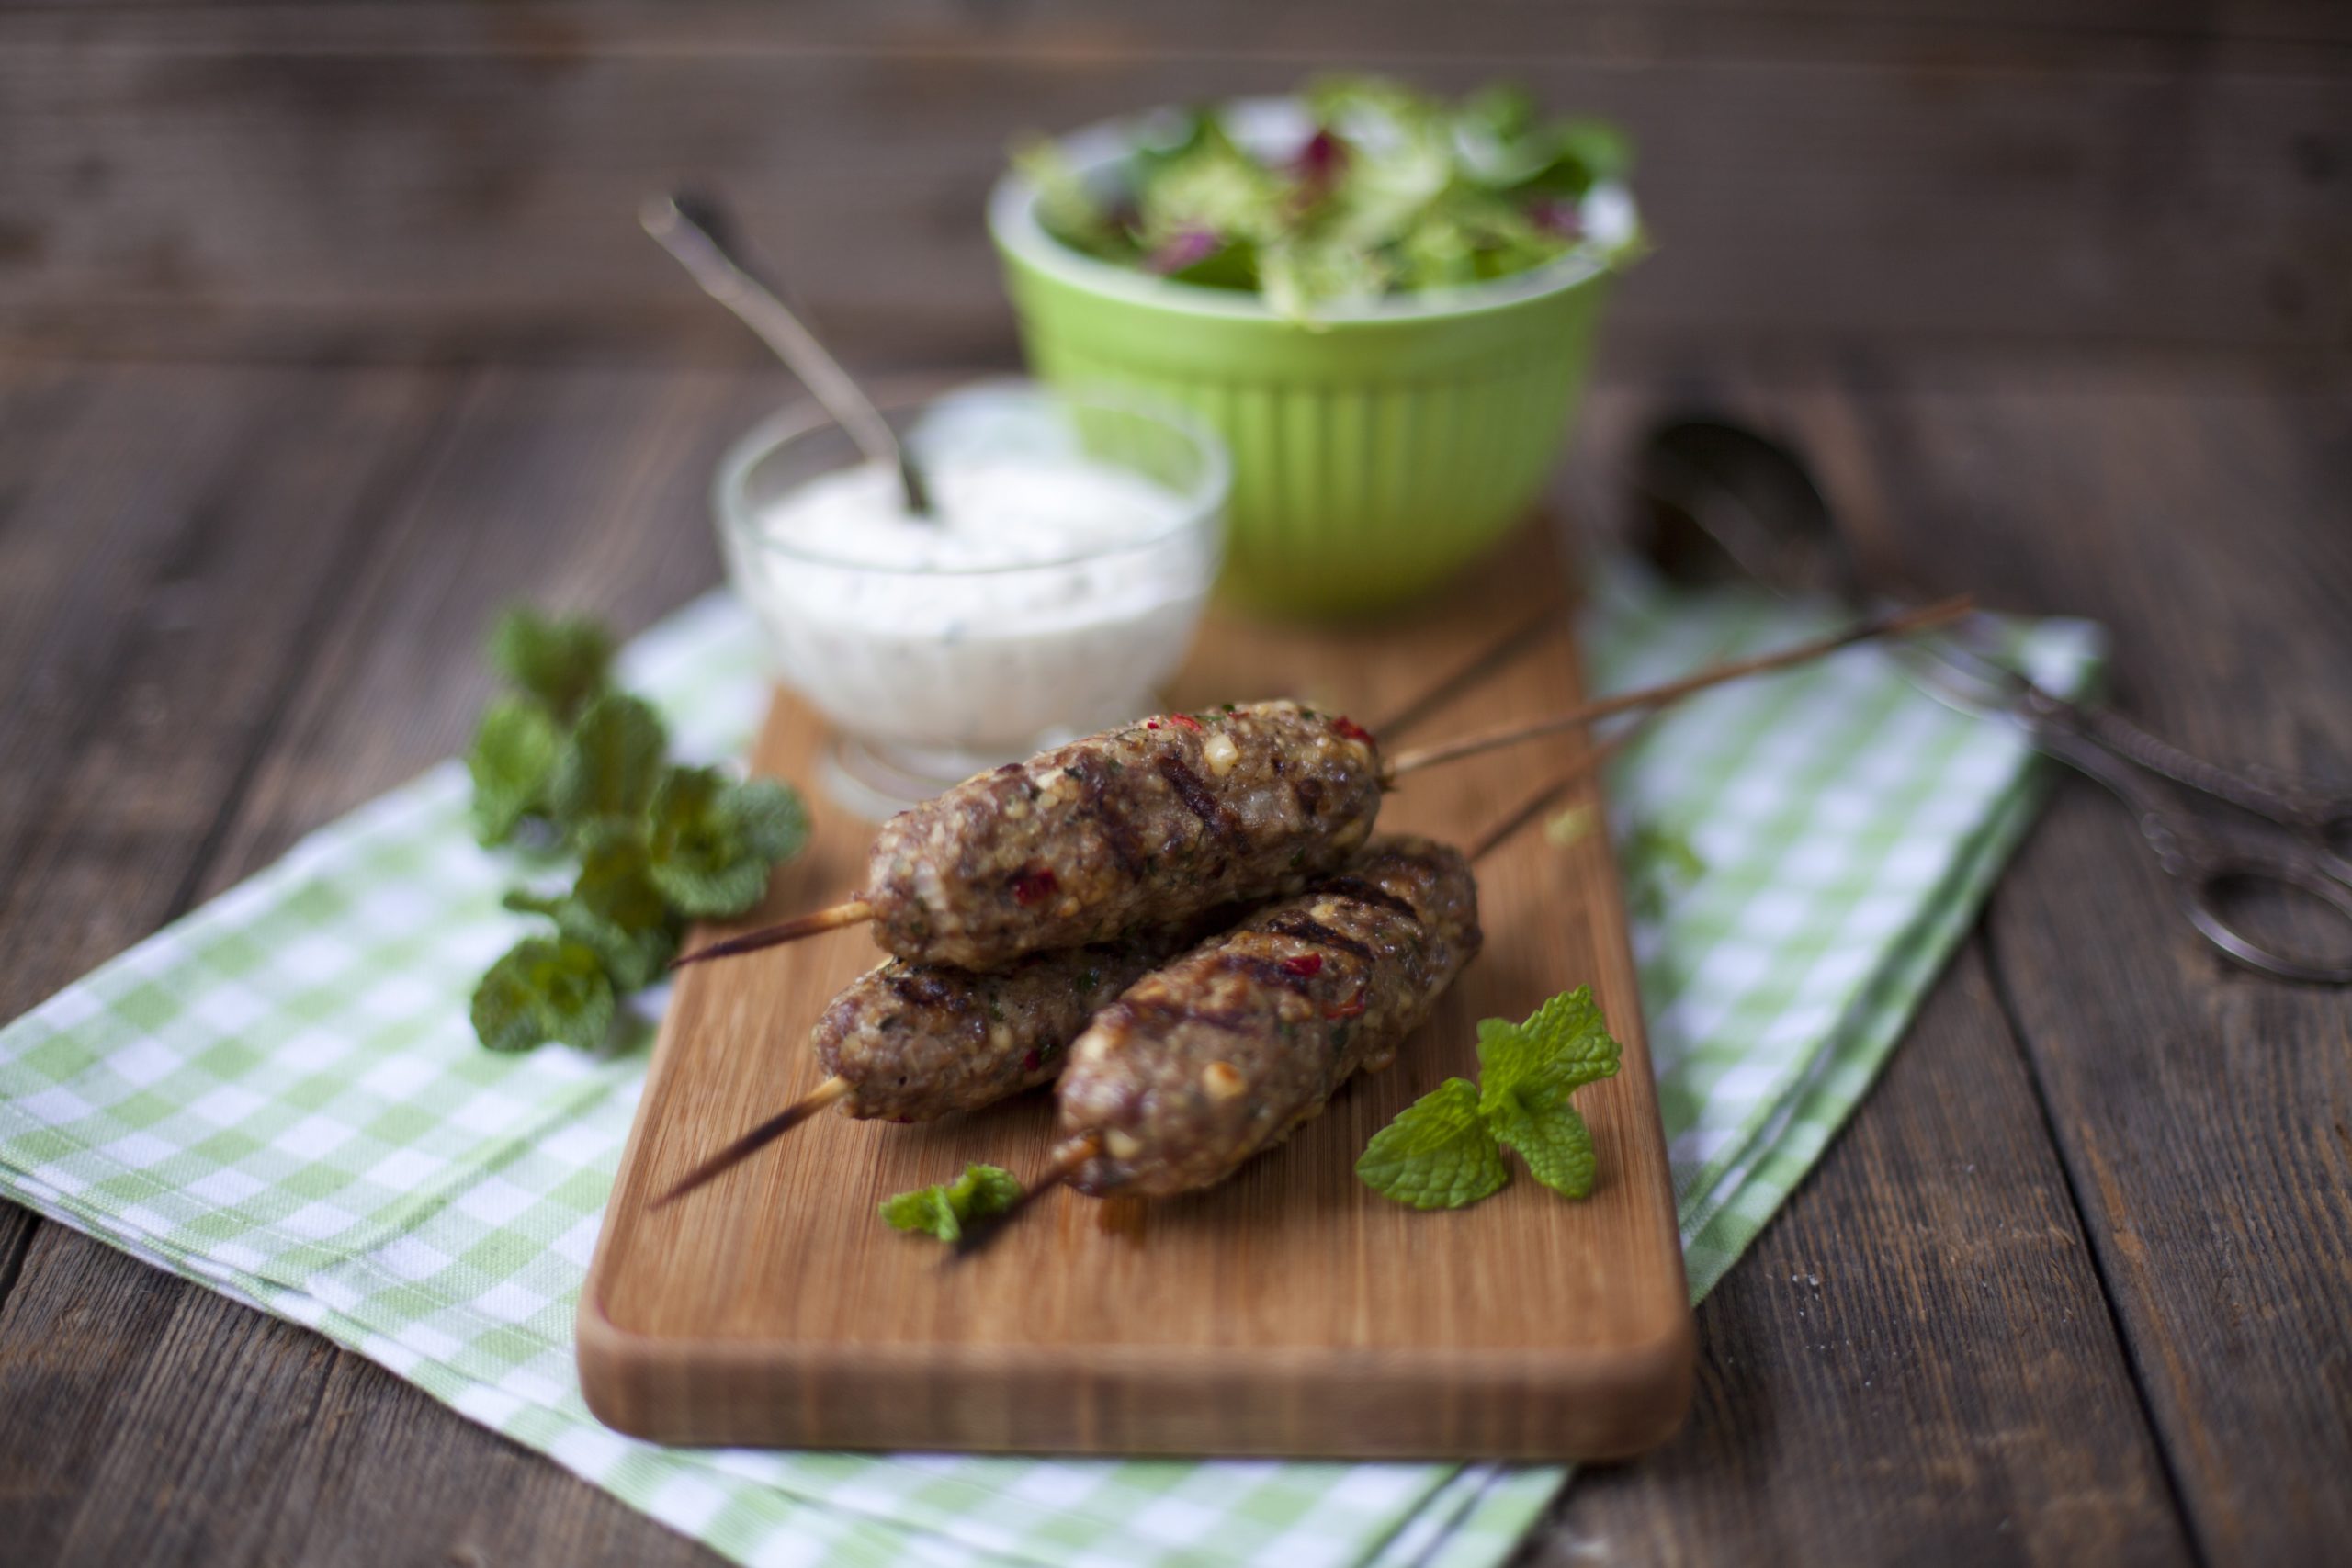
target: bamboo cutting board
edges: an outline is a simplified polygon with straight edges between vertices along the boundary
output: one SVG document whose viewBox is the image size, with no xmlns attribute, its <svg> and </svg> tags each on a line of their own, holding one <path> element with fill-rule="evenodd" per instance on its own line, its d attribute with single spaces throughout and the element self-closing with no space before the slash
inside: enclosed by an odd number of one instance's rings
<svg viewBox="0 0 2352 1568">
<path fill-rule="evenodd" d="M 1615 872 L 1601 831 L 1552 842 L 1538 826 L 1521 831 L 1478 863 L 1486 949 L 1386 1073 L 1357 1078 L 1291 1141 L 1211 1191 L 1164 1202 L 1053 1194 L 978 1258 L 950 1268 L 944 1247 L 884 1226 L 876 1202 L 986 1160 L 1024 1175 L 1042 1168 L 1053 1136 L 1051 1096 L 1042 1091 L 960 1120 L 906 1126 L 821 1115 L 708 1187 L 658 1213 L 648 1206 L 703 1156 L 820 1081 L 806 1035 L 831 995 L 880 956 L 858 930 L 680 973 L 580 1307 L 577 1354 L 587 1404 L 615 1428 L 664 1442 L 1072 1452 L 1584 1460 L 1627 1455 L 1661 1440 L 1680 1421 L 1692 1382 L 1693 1341 L 1667 1160 Z M 1581 692 L 1563 606 L 1548 632 L 1500 651 L 1498 639 L 1566 597 L 1550 549 L 1534 537 L 1435 607 L 1373 627 L 1298 630 L 1213 618 L 1174 696 L 1181 707 L 1285 694 L 1374 721 L 1449 685 L 1455 694 L 1383 741 L 1419 742 L 1572 705 Z M 1600 1148 L 1600 1183 L 1589 1201 L 1566 1201 L 1518 1170 L 1505 1191 L 1464 1211 L 1423 1213 L 1388 1202 L 1357 1182 L 1351 1165 L 1375 1129 L 1449 1075 L 1476 1076 L 1476 1021 L 1523 1017 L 1551 993 L 1589 983 L 1625 1050 L 1622 1073 L 1578 1094 Z M 1469 842 L 1575 761 L 1583 741 L 1564 738 L 1418 773 L 1387 800 L 1381 824 Z M 809 850 L 778 874 L 760 921 L 830 902 L 858 886 L 871 827 L 816 798 Z M 825 735 L 810 710 L 780 694 L 752 765 L 808 785 Z"/>
</svg>

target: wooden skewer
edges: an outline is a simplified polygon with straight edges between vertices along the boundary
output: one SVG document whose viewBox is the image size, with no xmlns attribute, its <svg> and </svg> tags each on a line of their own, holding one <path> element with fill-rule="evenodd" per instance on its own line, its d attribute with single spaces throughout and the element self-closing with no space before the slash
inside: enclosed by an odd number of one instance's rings
<svg viewBox="0 0 2352 1568">
<path fill-rule="evenodd" d="M 875 912 L 872 906 L 861 897 L 854 897 L 794 919 L 699 948 L 673 961 L 673 969 L 713 959 L 752 952 L 866 921 Z"/>
<path fill-rule="evenodd" d="M 824 1109 L 851 1095 L 854 1086 L 845 1078 L 829 1077 L 805 1097 L 746 1133 L 695 1167 L 689 1174 L 649 1207 L 649 1213 L 661 1210 L 700 1187 Z"/>
<path fill-rule="evenodd" d="M 1867 619 L 1843 631 L 1771 653 L 1712 667 L 1676 681 L 1598 700 L 1541 720 L 1508 727 L 1401 753 L 1387 764 L 1382 776 L 1385 782 L 1428 767 L 1589 725 L 1600 719 L 1638 709 L 1659 706 L 1719 684 L 1802 663 L 1864 641 L 1920 631 L 1957 619 L 1973 610 L 1973 600 L 1964 594 L 1919 609 Z M 863 897 L 853 897 L 839 904 L 695 950 L 674 960 L 672 968 L 763 949 L 871 919 L 875 910 Z"/>
<path fill-rule="evenodd" d="M 851 1090 L 845 1079 L 827 1078 L 809 1095 L 737 1139 L 699 1166 L 650 1208 L 657 1211 L 692 1191 L 786 1134 L 819 1111 L 847 1098 Z M 1466 854 L 1475 863 L 1597 770 L 1634 734 L 1639 723 L 1592 750 L 1490 828 Z M 1057 1185 L 1067 1177 L 1053 1174 L 1059 1167 L 1050 1168 L 1045 1184 Z M 1078 1156 L 1076 1163 L 1091 1156 L 1091 1153 Z M 1025 1194 L 1015 1208 L 1029 1201 Z"/>
<path fill-rule="evenodd" d="M 1069 1181 L 1090 1160 L 1102 1151 L 1102 1134 L 1090 1132 L 1078 1135 L 1060 1146 L 1045 1170 L 1011 1205 L 997 1214 L 965 1230 L 954 1245 L 947 1260 L 953 1262 L 976 1255 L 1043 1195 Z"/>
<path fill-rule="evenodd" d="M 1816 659 L 1860 642 L 1928 629 L 1957 619 L 1973 611 L 1973 598 L 1964 594 L 1917 609 L 1872 618 L 1832 635 L 1774 652 L 1707 668 L 1679 680 L 1601 699 L 1541 720 L 1507 727 L 1400 753 L 1387 766 L 1385 776 L 1392 779 L 1431 766 L 1575 728 L 1628 711 L 1663 705 L 1707 688 Z"/>
</svg>

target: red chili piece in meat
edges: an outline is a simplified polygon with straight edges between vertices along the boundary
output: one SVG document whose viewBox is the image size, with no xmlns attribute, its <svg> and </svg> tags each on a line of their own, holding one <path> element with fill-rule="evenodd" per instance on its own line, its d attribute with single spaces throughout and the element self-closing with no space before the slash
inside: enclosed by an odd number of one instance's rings
<svg viewBox="0 0 2352 1568">
<path fill-rule="evenodd" d="M 1320 973 L 1323 967 L 1323 960 L 1320 955 L 1312 953 L 1290 957 L 1282 961 L 1281 966 L 1286 974 L 1300 977 L 1311 977 Z"/>
<path fill-rule="evenodd" d="M 1053 895 L 1058 889 L 1058 879 L 1051 868 L 1037 868 L 1024 871 L 1016 875 L 1012 883 L 1012 890 L 1015 902 L 1022 907 L 1029 907 Z"/>
</svg>

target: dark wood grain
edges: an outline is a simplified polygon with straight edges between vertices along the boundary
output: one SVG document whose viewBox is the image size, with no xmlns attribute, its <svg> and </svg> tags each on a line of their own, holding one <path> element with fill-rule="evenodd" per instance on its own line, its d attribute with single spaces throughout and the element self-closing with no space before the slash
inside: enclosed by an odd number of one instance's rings
<svg viewBox="0 0 2352 1568">
<path fill-rule="evenodd" d="M 2215 1562 L 2323 1561 L 2352 1532 L 2352 996 L 2263 980 L 2224 964 L 2188 931 L 2127 815 L 2086 784 L 2063 794 L 2035 847 L 1997 895 L 1991 929 L 1995 976 L 2027 1047 L 2073 1187 L 2203 1553 Z M 1920 570 L 1945 582 L 1968 570 L 2022 603 L 2078 605 L 2115 627 L 2119 700 L 2186 747 L 2223 759 L 2260 759 L 2346 784 L 2352 776 L 2352 424 L 2340 397 L 2301 400 L 2018 387 L 1996 405 L 1929 393 L 1881 406 L 1871 429 L 1914 536 Z"/>
<path fill-rule="evenodd" d="M 2267 986 L 2218 968 L 2175 923 L 2128 822 L 2087 788 L 2064 791 L 1993 906 L 1982 951 L 2018 1043 L 2007 1045 L 1973 965 L 1941 987 L 1877 1096 L 1700 1320 L 1711 1363 L 1690 1432 L 1659 1461 L 1587 1478 L 1533 1548 L 1547 1562 L 1613 1553 L 1697 1559 L 1858 1558 L 2165 1560 L 2189 1544 L 2208 1561 L 2329 1561 L 2343 1538 L 2346 1043 L 2343 998 Z M 638 626 L 713 576 L 699 493 L 709 454 L 782 387 L 765 375 L 515 372 L 424 388 L 391 419 L 420 447 L 437 404 L 449 410 L 431 460 L 385 458 L 406 482 L 375 507 L 335 572 L 280 527 L 278 553 L 314 563 L 313 639 L 257 720 L 246 635 L 288 636 L 264 595 L 175 597 L 164 558 L 192 497 L 275 495 L 278 512 L 349 477 L 271 438 L 238 462 L 238 400 L 258 387 L 272 432 L 334 430 L 374 372 L 176 372 L 172 396 L 130 391 L 145 370 L 0 366 L 0 852 L 48 854 L 59 902 L 5 907 L 0 991 L 22 1006 L 168 915 L 178 882 L 207 891 L 459 743 L 481 686 L 471 649 L 481 614 L 522 588 Z M 1875 556 L 1939 589 L 1977 584 L 2022 609 L 2082 609 L 2115 626 L 2122 700 L 2191 746 L 2345 767 L 2346 448 L 2352 404 L 2341 392 L 2157 371 L 1796 360 L 1745 386 L 1742 407 L 1803 434 L 1868 534 Z M 0 1208 L 0 1285 L 22 1258 L 0 1323 L 0 1532 L 18 1560 L 709 1562 L 716 1559 L 350 1356 L 83 1240 Z M 255 755 L 213 761 L 192 720 L 161 740 L 107 742 L 145 784 L 111 798 L 76 727 L 135 670 L 180 699 L 216 658 Z M 1599 497 L 1623 436 L 1679 381 L 1604 388 L 1592 401 L 1573 488 Z M 2150 1482 L 2150 1435 L 2186 1514 Z M 2118 1396 L 2120 1363 L 2151 1416 Z"/>
<path fill-rule="evenodd" d="M 707 498 L 707 478 L 724 446 L 794 389 L 777 371 L 575 372 L 495 369 L 473 378 L 453 414 L 446 444 L 388 512 L 367 571 L 288 707 L 280 739 L 263 759 L 203 886 L 216 891 L 277 854 L 296 837 L 462 749 L 493 682 L 481 654 L 495 612 L 518 597 L 560 611 L 594 614 L 628 635 L 719 581 L 717 543 Z"/>
<path fill-rule="evenodd" d="M 1382 65 L 1454 89 L 1510 73 L 1555 104 L 1622 118 L 1643 144 L 1640 186 L 1660 249 L 1629 280 L 1611 332 L 1635 360 L 1728 344 L 2136 344 L 2321 363 L 2352 351 L 2352 48 L 2339 12 L 2313 6 L 2166 10 L 2086 5 L 2061 17 L 1917 5 L 1894 13 L 1674 6 L 1559 8 L 1495 4 L 1357 9 L 1151 6 L 379 6 L 0 13 L 0 344 L 56 352 L 274 355 L 692 355 L 749 362 L 754 352 L 636 231 L 628 217 L 647 189 L 686 177 L 725 188 L 828 324 L 858 355 L 878 362 L 967 363 L 1005 354 L 1012 328 L 978 217 L 1009 138 L 1164 102 L 1286 88 L 1316 68 Z"/>
<path fill-rule="evenodd" d="M 606 1496 L 591 1499 L 557 1470 L 328 1344 L 55 1227 L 44 1227 L 0 1318 L 0 1404 L 26 1416 L 0 1424 L 0 1539 L 29 1542 L 40 1561 L 347 1560 L 359 1540 L 379 1560 L 579 1562 L 709 1561 L 708 1554 Z M 448 385 L 432 456 L 405 467 L 337 583 L 310 588 L 333 612 L 302 646 L 277 650 L 288 684 L 266 744 L 235 781 L 209 786 L 214 822 L 187 836 L 210 844 L 209 857 L 177 878 L 209 892 L 254 871 L 297 837 L 458 747 L 487 688 L 478 654 L 481 632 L 498 604 L 517 594 L 595 612 L 634 629 L 716 579 L 716 556 L 700 494 L 715 449 L 763 402 L 769 378 L 702 375 L 553 378 L 525 374 Z M 224 637 L 248 606 L 232 595 L 202 605 L 200 625 Z M 244 547 L 266 556 L 271 541 L 258 529 Z M 292 372 L 238 372 L 246 378 L 287 380 Z"/>
<path fill-rule="evenodd" d="M 1521 1562 L 1531 1566 L 1600 1560 L 1672 1563 L 1815 1562 L 1831 1541 L 1840 1562 L 2161 1564 L 2192 1560 L 2077 1218 L 2039 1116 L 2034 1089 L 1973 943 L 1938 987 L 1865 1110 L 1759 1241 L 1700 1308 L 1702 1356 L 1698 1407 L 1681 1437 L 1645 1463 L 1593 1470 L 1577 1480 Z"/>
<path fill-rule="evenodd" d="M 11 1017 L 178 911 L 241 772 L 275 724 L 351 572 L 379 491 L 424 439 L 437 375 L 396 369 L 352 374 L 187 367 L 50 372 L 28 367 L 9 378 L 0 417 L 14 452 L 0 495 L 0 757 L 1 921 L 10 932 L 8 961 L 0 966 L 0 1013 Z"/>
</svg>

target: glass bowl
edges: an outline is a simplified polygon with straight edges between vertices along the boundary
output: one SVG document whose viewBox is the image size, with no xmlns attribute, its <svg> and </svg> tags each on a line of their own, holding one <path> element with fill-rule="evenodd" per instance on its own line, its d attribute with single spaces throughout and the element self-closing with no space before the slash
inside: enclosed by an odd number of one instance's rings
<svg viewBox="0 0 2352 1568">
<path fill-rule="evenodd" d="M 720 461 L 713 502 L 732 585 L 760 620 L 776 675 L 830 719 L 837 731 L 823 782 L 840 802 L 870 817 L 885 816 L 987 769 L 1154 710 L 1159 690 L 1188 652 L 1221 558 L 1229 466 L 1220 439 L 1190 415 L 1129 393 L 1057 390 L 1020 381 L 971 388 L 883 411 L 947 508 L 956 505 L 959 475 L 982 466 L 1001 478 L 1013 464 L 1045 476 L 1048 487 L 1072 468 L 1148 486 L 1148 518 L 1110 539 L 1023 550 L 1007 563 L 978 544 L 941 549 L 954 560 L 886 561 L 849 534 L 819 541 L 784 536 L 777 519 L 817 481 L 866 465 L 848 434 L 816 411 L 788 411 L 754 428 Z M 1022 518 L 1000 513 L 998 522 L 1016 532 Z"/>
</svg>

